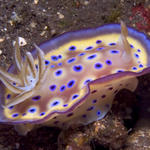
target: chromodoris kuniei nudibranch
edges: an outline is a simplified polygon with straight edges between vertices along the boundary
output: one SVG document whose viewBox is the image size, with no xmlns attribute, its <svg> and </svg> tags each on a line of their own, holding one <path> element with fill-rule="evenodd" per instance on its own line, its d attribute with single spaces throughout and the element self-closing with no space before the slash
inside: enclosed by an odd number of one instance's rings
<svg viewBox="0 0 150 150">
<path fill-rule="evenodd" d="M 1 90 L 0 97 L 1 107 L 0 122 L 14 124 L 19 124 L 24 126 L 24 131 L 28 129 L 23 124 L 38 124 L 62 127 L 74 124 L 86 124 L 103 118 L 110 109 L 115 96 L 121 89 L 125 88 L 133 91 L 137 88 L 138 81 L 136 77 L 149 72 L 149 67 L 150 61 L 149 57 L 150 49 L 150 42 L 145 35 L 131 28 L 127 28 L 125 24 L 121 21 L 121 25 L 115 24 L 106 25 L 98 28 L 66 33 L 56 38 L 41 44 L 39 47 L 35 45 L 35 50 L 32 52 L 27 52 L 25 58 L 21 58 L 18 41 L 16 40 L 14 58 L 15 56 L 15 65 L 11 66 L 8 72 L 1 68 L 0 69 L 0 79 L 2 82 L 0 85 Z"/>
</svg>

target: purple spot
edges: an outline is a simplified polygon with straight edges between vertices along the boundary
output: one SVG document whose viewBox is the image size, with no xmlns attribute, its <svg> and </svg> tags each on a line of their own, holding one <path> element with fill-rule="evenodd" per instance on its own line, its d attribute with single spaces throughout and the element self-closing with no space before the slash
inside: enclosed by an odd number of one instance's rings
<svg viewBox="0 0 150 150">
<path fill-rule="evenodd" d="M 10 99 L 11 98 L 11 94 L 8 94 L 7 97 L 7 99 Z"/>
<path fill-rule="evenodd" d="M 75 65 L 74 67 L 73 65 L 73 70 L 77 72 L 79 72 L 83 69 L 82 65 Z"/>
<path fill-rule="evenodd" d="M 70 113 L 66 116 L 69 117 L 70 117 L 74 114 L 72 113 Z"/>
<path fill-rule="evenodd" d="M 40 117 L 41 116 L 45 115 L 45 112 L 41 112 L 43 113 L 40 113 Z"/>
<path fill-rule="evenodd" d="M 97 40 L 96 43 L 96 44 L 100 44 L 102 41 L 101 40 Z"/>
<path fill-rule="evenodd" d="M 63 92 L 65 89 L 66 88 L 65 85 L 62 85 L 60 88 L 60 92 Z"/>
<path fill-rule="evenodd" d="M 68 105 L 69 104 L 64 104 L 63 107 L 67 107 Z"/>
<path fill-rule="evenodd" d="M 58 63 L 58 66 L 62 66 L 62 63 Z"/>
<path fill-rule="evenodd" d="M 76 98 L 80 95 L 76 94 L 72 96 L 72 100 L 76 99 Z"/>
<path fill-rule="evenodd" d="M 92 106 L 88 108 L 87 111 L 90 111 L 94 109 L 94 106 Z"/>
<path fill-rule="evenodd" d="M 38 69 L 38 65 L 37 64 L 35 65 L 36 69 Z"/>
<path fill-rule="evenodd" d="M 98 101 L 95 99 L 91 102 L 96 103 Z"/>
<path fill-rule="evenodd" d="M 51 104 L 51 107 L 59 105 L 60 102 L 57 100 L 55 101 Z"/>
<path fill-rule="evenodd" d="M 94 48 L 91 46 L 88 47 L 84 50 L 90 50 Z"/>
<path fill-rule="evenodd" d="M 27 113 L 23 113 L 22 116 L 25 116 L 26 114 Z"/>
<path fill-rule="evenodd" d="M 81 56 L 85 55 L 85 53 L 81 53 L 77 56 Z"/>
<path fill-rule="evenodd" d="M 48 88 L 52 91 L 55 91 L 56 87 L 56 85 L 52 85 Z"/>
<path fill-rule="evenodd" d="M 134 56 L 137 58 L 139 58 L 139 55 L 135 53 Z"/>
<path fill-rule="evenodd" d="M 107 89 L 111 90 L 114 89 L 112 88 L 114 87 L 111 87 Z"/>
<path fill-rule="evenodd" d="M 110 46 L 116 45 L 116 43 L 109 43 Z"/>
<path fill-rule="evenodd" d="M 37 101 L 42 97 L 38 95 L 39 96 L 36 96 L 32 97 L 32 100 Z"/>
<path fill-rule="evenodd" d="M 143 65 L 141 64 L 140 63 L 139 68 L 143 68 Z"/>
<path fill-rule="evenodd" d="M 97 111 L 97 112 L 98 117 L 101 113 L 100 111 Z"/>
<path fill-rule="evenodd" d="M 94 54 L 89 56 L 88 55 L 87 59 L 93 59 L 98 55 Z"/>
<path fill-rule="evenodd" d="M 105 104 L 105 107 L 108 108 L 111 106 L 109 104 Z"/>
<path fill-rule="evenodd" d="M 18 115 L 20 114 L 16 113 L 11 116 L 14 118 L 20 116 Z"/>
<path fill-rule="evenodd" d="M 104 66 L 100 63 L 97 63 L 94 65 L 95 69 L 100 69 Z"/>
<path fill-rule="evenodd" d="M 62 55 L 58 55 L 58 58 L 61 59 L 62 57 Z"/>
<path fill-rule="evenodd" d="M 85 118 L 88 116 L 85 114 L 83 114 L 82 117 Z"/>
<path fill-rule="evenodd" d="M 30 108 L 28 111 L 31 113 L 35 113 L 36 112 L 36 108 Z"/>
<path fill-rule="evenodd" d="M 125 72 L 123 70 L 119 70 L 116 72 L 120 73 L 121 72 Z"/>
<path fill-rule="evenodd" d="M 93 90 L 91 93 L 93 94 L 97 92 L 97 90 Z"/>
<path fill-rule="evenodd" d="M 68 49 L 71 51 L 75 51 L 76 49 L 76 47 L 74 46 L 72 46 Z"/>
<path fill-rule="evenodd" d="M 60 69 L 61 70 L 57 70 L 55 73 L 56 76 L 60 76 L 62 74 L 62 70 Z"/>
<path fill-rule="evenodd" d="M 131 48 L 135 48 L 134 47 L 131 43 L 130 46 Z"/>
<path fill-rule="evenodd" d="M 56 116 L 52 119 L 56 119 L 57 117 Z"/>
<path fill-rule="evenodd" d="M 117 50 L 110 50 L 110 53 L 115 54 L 119 53 L 119 51 Z"/>
<path fill-rule="evenodd" d="M 47 65 L 51 63 L 49 62 L 51 61 L 45 60 L 45 65 Z"/>
<path fill-rule="evenodd" d="M 75 61 L 76 59 L 74 57 L 70 59 L 66 62 L 68 63 L 71 63 Z"/>
<path fill-rule="evenodd" d="M 106 60 L 106 63 L 107 65 L 111 65 L 112 63 L 110 60 Z"/>
<path fill-rule="evenodd" d="M 141 52 L 140 48 L 139 50 L 138 48 L 137 52 Z"/>
<path fill-rule="evenodd" d="M 14 106 L 11 106 L 7 108 L 10 109 L 10 110 L 14 108 Z"/>
<path fill-rule="evenodd" d="M 75 83 L 75 80 L 70 80 L 72 81 L 69 81 L 67 85 L 69 87 L 67 88 L 71 88 Z"/>
<path fill-rule="evenodd" d="M 106 96 L 107 95 L 102 95 L 101 98 L 105 98 Z"/>
<path fill-rule="evenodd" d="M 56 65 L 51 65 L 51 68 L 54 68 L 55 66 Z"/>
<path fill-rule="evenodd" d="M 51 56 L 51 58 L 53 61 L 57 61 L 58 59 L 58 57 L 56 56 Z"/>
<path fill-rule="evenodd" d="M 104 49 L 104 47 L 99 47 L 95 50 L 99 50 L 97 51 Z"/>
<path fill-rule="evenodd" d="M 132 70 L 137 70 L 137 68 L 136 67 L 132 67 Z"/>
</svg>

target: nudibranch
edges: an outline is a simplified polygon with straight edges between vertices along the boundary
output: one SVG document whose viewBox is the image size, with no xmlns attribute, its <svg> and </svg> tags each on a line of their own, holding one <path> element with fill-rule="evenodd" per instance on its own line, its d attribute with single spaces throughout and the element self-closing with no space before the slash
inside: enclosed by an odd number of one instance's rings
<svg viewBox="0 0 150 150">
<path fill-rule="evenodd" d="M 138 82 L 137 77 L 150 71 L 148 69 L 150 61 L 149 57 L 150 49 L 150 42 L 145 35 L 131 28 L 127 28 L 125 24 L 121 21 L 121 25 L 115 24 L 106 25 L 95 29 L 90 29 L 66 33 L 52 40 L 45 42 L 39 46 L 35 45 L 35 50 L 26 53 L 25 57 L 21 58 L 18 40 L 15 44 L 15 53 L 14 51 L 15 64 L 10 67 L 8 71 L 0 68 L 0 78 L 1 82 L 0 87 L 0 122 L 3 123 L 14 124 L 21 128 L 25 132 L 29 131 L 34 125 L 45 125 L 63 127 L 61 128 L 74 124 L 87 124 L 103 118 L 110 109 L 115 95 L 122 89 L 128 89 L 132 91 L 136 89 Z"/>
</svg>

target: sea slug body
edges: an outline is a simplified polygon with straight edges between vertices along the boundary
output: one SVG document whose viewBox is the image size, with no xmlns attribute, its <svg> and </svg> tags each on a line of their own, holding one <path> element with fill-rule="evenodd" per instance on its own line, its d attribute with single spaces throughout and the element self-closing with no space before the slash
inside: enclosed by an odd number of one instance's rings
<svg viewBox="0 0 150 150">
<path fill-rule="evenodd" d="M 103 118 L 110 109 L 114 98 L 118 91 L 124 88 L 134 91 L 136 89 L 138 82 L 137 77 L 149 72 L 149 66 L 150 62 L 149 58 L 150 50 L 150 42 L 143 33 L 141 33 L 131 28 L 127 28 L 125 24 L 121 21 L 121 25 L 115 24 L 107 25 L 94 29 L 90 29 L 66 33 L 55 39 L 46 42 L 39 46 L 35 45 L 35 50 L 32 52 L 27 52 L 24 58 L 21 58 L 18 41 L 16 41 L 14 55 L 16 64 L 11 66 L 8 72 L 1 68 L 0 69 L 0 81 L 1 79 L 0 88 L 1 91 L 0 96 L 0 123 L 19 124 L 24 133 L 33 128 L 34 124 L 46 125 L 62 127 L 68 126 L 72 124 L 87 124 Z"/>
</svg>

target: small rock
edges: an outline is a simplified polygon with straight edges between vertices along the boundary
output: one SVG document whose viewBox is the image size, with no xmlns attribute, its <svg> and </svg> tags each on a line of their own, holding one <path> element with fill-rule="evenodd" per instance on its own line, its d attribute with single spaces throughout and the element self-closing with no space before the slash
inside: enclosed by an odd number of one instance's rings
<svg viewBox="0 0 150 150">
<path fill-rule="evenodd" d="M 31 21 L 30 26 L 33 28 L 35 28 L 37 24 L 38 23 L 32 22 Z"/>
<path fill-rule="evenodd" d="M 21 19 L 16 12 L 12 12 L 11 18 L 12 20 L 12 22 L 20 22 L 21 20 Z"/>
<path fill-rule="evenodd" d="M 34 0 L 34 4 L 38 4 L 39 0 Z"/>
<path fill-rule="evenodd" d="M 64 17 L 64 15 L 62 13 L 58 12 L 57 13 L 57 14 L 59 18 L 59 19 L 63 19 Z"/>
<path fill-rule="evenodd" d="M 47 31 L 43 31 L 39 34 L 42 36 L 44 36 L 44 35 L 46 32 Z"/>
<path fill-rule="evenodd" d="M 4 41 L 4 38 L 0 38 L 0 43 Z"/>
<path fill-rule="evenodd" d="M 88 5 L 90 2 L 86 0 L 84 3 L 84 5 Z"/>
</svg>

